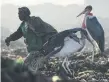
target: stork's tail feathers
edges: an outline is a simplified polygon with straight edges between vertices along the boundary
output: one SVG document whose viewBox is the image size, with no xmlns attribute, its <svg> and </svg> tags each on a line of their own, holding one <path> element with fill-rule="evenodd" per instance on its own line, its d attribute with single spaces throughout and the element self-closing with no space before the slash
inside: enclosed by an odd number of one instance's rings
<svg viewBox="0 0 109 82">
<path fill-rule="evenodd" d="M 104 41 L 103 40 L 99 40 L 98 45 L 102 53 L 103 51 L 104 53 Z"/>
</svg>

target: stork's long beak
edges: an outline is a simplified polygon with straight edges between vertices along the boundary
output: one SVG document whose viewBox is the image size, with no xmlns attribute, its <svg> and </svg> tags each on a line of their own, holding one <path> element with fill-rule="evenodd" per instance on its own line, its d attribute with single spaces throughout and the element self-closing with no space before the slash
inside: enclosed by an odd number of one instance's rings
<svg viewBox="0 0 109 82">
<path fill-rule="evenodd" d="M 77 17 L 78 17 L 85 13 L 86 11 L 87 10 L 83 10 Z"/>
</svg>

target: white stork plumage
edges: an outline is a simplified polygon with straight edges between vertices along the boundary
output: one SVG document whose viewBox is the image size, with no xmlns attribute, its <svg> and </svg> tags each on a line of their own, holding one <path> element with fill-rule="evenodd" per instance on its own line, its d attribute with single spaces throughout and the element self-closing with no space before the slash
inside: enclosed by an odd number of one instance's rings
<svg viewBox="0 0 109 82">
<path fill-rule="evenodd" d="M 75 29 L 66 30 L 59 33 L 52 37 L 56 37 L 53 39 L 48 41 L 48 43 L 46 47 L 47 49 L 48 47 L 48 51 L 50 49 L 52 50 L 48 52 L 47 57 L 53 57 L 51 56 L 58 57 L 65 57 L 70 55 L 76 52 L 80 52 L 84 47 L 86 42 L 85 41 L 86 38 L 94 47 L 94 45 L 90 38 L 89 37 L 88 33 L 86 32 L 88 31 L 86 31 L 81 28 L 73 28 Z M 81 38 L 78 38 L 75 33 L 77 32 L 80 32 L 81 36 Z M 53 47 L 51 44 L 51 43 L 54 45 Z"/>
<path fill-rule="evenodd" d="M 58 57 L 64 59 L 62 64 L 63 68 L 67 71 L 65 72 L 69 71 L 71 73 L 69 68 L 69 64 L 67 63 L 69 63 L 68 58 L 69 57 L 74 53 L 76 52 L 80 52 L 84 47 L 86 42 L 85 41 L 86 38 L 93 46 L 93 48 L 95 47 L 93 43 L 89 37 L 89 36 L 86 30 L 85 30 L 81 28 L 73 28 L 75 29 L 71 29 L 63 31 L 53 36 L 48 42 L 49 43 L 45 43 L 47 44 L 43 46 L 47 49 L 44 51 L 49 51 L 46 57 L 47 58 L 54 57 Z M 81 36 L 81 38 L 78 38 L 75 33 L 77 32 L 80 32 Z M 93 56 L 95 55 L 93 54 L 92 58 L 94 58 Z"/>
<path fill-rule="evenodd" d="M 55 57 L 65 57 L 76 52 L 78 52 L 82 50 L 84 48 L 85 44 L 85 36 L 84 35 L 80 38 L 78 38 L 79 42 L 75 41 L 74 39 L 69 37 L 70 36 L 65 37 L 64 42 L 64 46 L 60 51 L 60 52 L 55 54 Z"/>
</svg>

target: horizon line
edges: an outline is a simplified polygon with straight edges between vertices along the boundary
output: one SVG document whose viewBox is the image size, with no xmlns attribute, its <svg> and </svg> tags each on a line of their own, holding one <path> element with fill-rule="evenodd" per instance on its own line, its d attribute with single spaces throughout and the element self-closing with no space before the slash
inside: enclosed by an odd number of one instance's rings
<svg viewBox="0 0 109 82">
<path fill-rule="evenodd" d="M 55 4 L 50 2 L 46 2 L 46 3 L 33 4 L 23 5 L 18 4 L 6 3 L 1 3 L 1 6 L 8 5 L 21 6 L 35 6 L 39 5 L 50 4 L 58 6 L 63 6 L 64 7 L 72 5 L 83 6 L 87 5 L 85 4 L 75 4 L 77 3 L 72 4 L 74 3 L 65 5 L 61 4 Z"/>
</svg>

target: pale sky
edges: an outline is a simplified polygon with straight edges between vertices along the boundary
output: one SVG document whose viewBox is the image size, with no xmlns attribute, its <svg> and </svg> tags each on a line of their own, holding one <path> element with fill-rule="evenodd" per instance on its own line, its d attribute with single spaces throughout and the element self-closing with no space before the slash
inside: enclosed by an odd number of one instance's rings
<svg viewBox="0 0 109 82">
<path fill-rule="evenodd" d="M 34 5 L 48 3 L 52 3 L 53 4 L 67 6 L 65 5 L 74 4 L 82 5 L 86 2 L 83 2 L 86 0 L 2 0 L 2 4 L 6 4 L 7 3 L 17 5 Z"/>
</svg>

